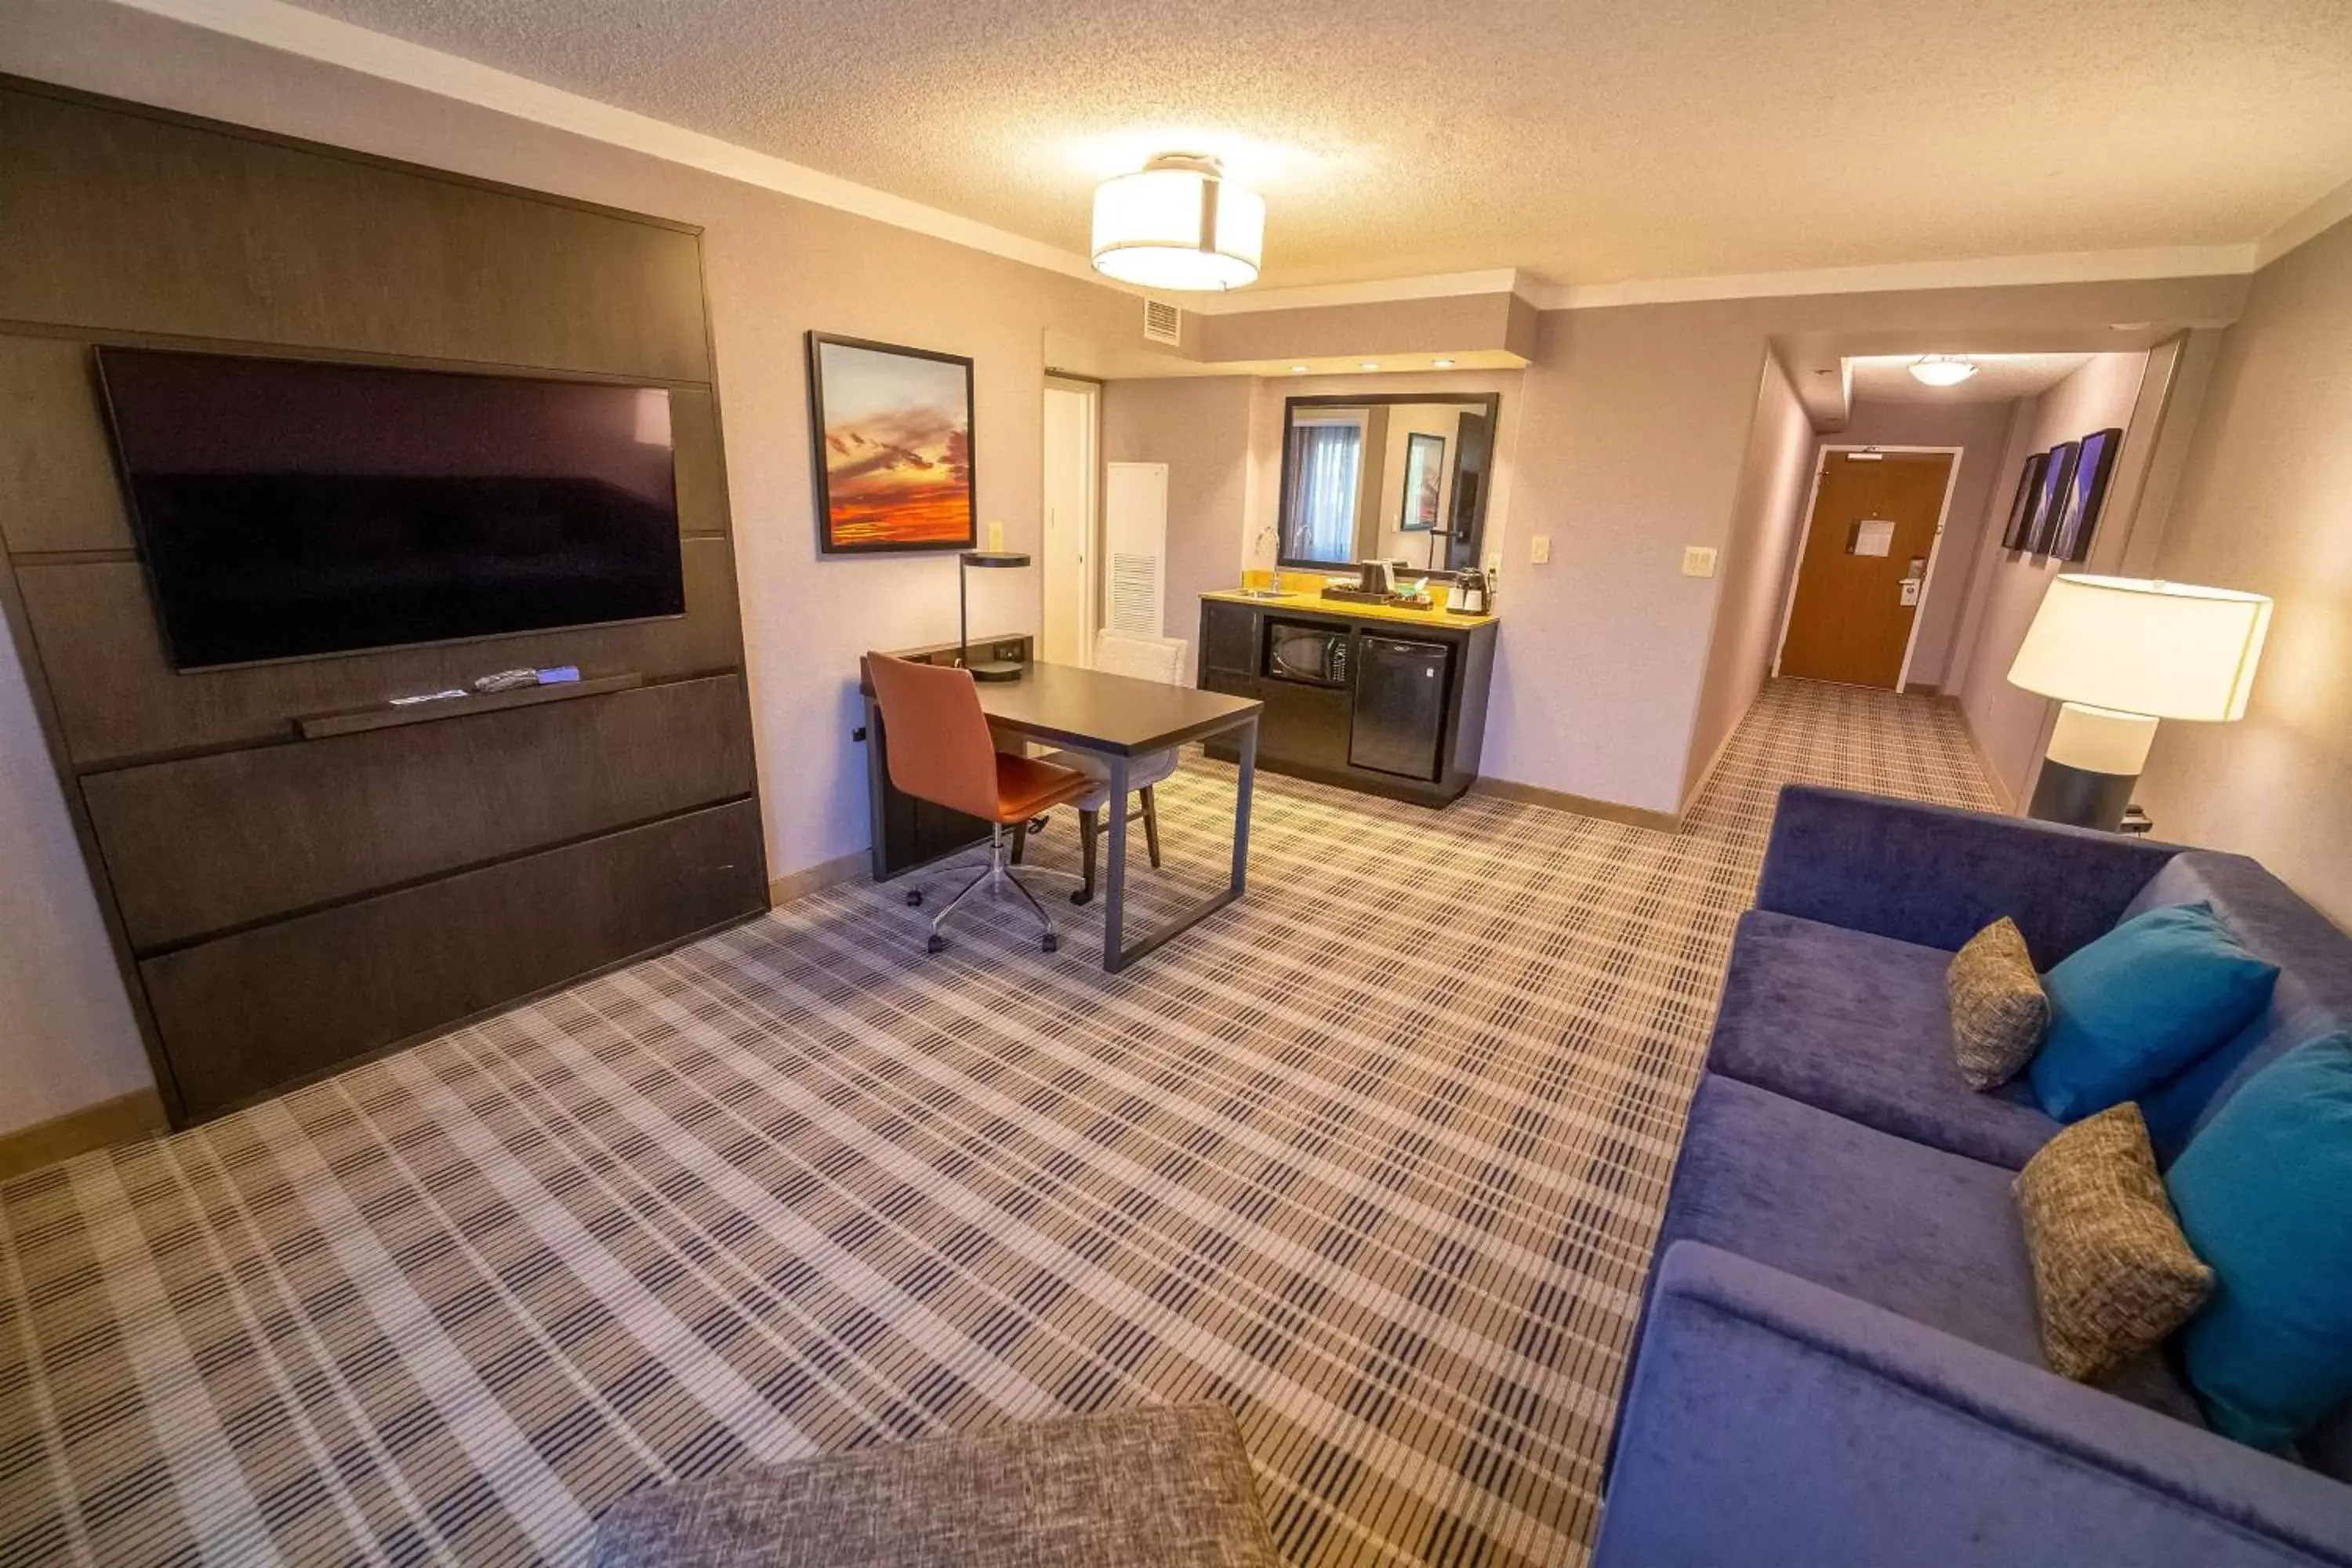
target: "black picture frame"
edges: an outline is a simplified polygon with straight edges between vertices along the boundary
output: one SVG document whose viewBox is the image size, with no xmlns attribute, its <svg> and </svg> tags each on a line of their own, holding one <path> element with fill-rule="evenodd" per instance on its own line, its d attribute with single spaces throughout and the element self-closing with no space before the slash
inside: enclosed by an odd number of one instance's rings
<svg viewBox="0 0 2352 1568">
<path fill-rule="evenodd" d="M 2040 488 L 2027 552 L 2036 556 L 2048 555 L 2063 495 L 2072 480 L 2080 448 L 2078 442 L 2067 441 L 2050 448 Z"/>
<path fill-rule="evenodd" d="M 1431 498 L 1432 505 L 1426 521 L 1416 521 L 1416 495 L 1423 487 L 1423 475 L 1442 495 L 1444 481 L 1443 467 L 1447 445 L 1444 436 L 1425 432 L 1409 433 L 1402 488 L 1399 531 L 1438 531 L 1444 521 L 1434 493 Z"/>
<path fill-rule="evenodd" d="M 2049 455 L 2045 452 L 2029 455 L 2022 465 L 2007 526 L 2002 536 L 2002 549 L 2014 552 L 2024 551 L 2032 538 L 2042 479 Z"/>
<path fill-rule="evenodd" d="M 813 331 L 805 333 L 815 528 L 819 554 L 845 556 L 967 551 L 978 545 L 973 361 L 967 356 Z M 835 477 L 845 451 L 836 447 L 828 428 L 825 408 L 825 353 L 832 349 L 959 367 L 962 374 L 961 437 L 963 528 L 955 537 L 883 536 L 869 538 L 845 537 L 835 511 Z M 952 464 L 954 429 L 951 423 L 946 460 Z"/>
<path fill-rule="evenodd" d="M 2072 563 L 2086 563 L 2125 432 L 2119 427 L 2109 427 L 2081 437 L 2074 468 L 2059 494 L 2060 510 L 2051 536 L 2050 554 L 2054 558 Z"/>
</svg>

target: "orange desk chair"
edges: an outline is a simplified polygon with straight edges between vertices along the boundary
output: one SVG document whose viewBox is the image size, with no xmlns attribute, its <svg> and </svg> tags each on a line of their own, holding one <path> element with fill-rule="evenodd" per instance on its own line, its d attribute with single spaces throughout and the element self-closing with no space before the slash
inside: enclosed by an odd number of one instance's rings
<svg viewBox="0 0 2352 1568">
<path fill-rule="evenodd" d="M 1006 865 L 1005 829 L 1087 794 L 1095 781 L 1073 769 L 997 752 L 970 671 L 960 668 L 917 663 L 871 652 L 867 657 L 868 676 L 887 731 L 888 770 L 893 785 L 907 795 L 982 818 L 991 824 L 990 863 L 934 917 L 928 950 L 938 953 L 948 945 L 941 929 L 949 915 L 983 883 L 993 889 L 1007 883 L 1027 901 L 1043 924 L 1042 950 L 1053 953 L 1059 943 L 1051 916 Z M 907 902 L 919 906 L 923 895 L 913 889 Z"/>
</svg>

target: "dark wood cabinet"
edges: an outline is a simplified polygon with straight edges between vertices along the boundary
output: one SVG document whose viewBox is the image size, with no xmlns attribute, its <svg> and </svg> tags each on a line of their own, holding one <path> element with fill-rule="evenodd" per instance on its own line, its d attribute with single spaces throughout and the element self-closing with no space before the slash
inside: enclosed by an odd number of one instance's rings
<svg viewBox="0 0 2352 1568">
<path fill-rule="evenodd" d="M 1205 597 L 1202 602 L 1197 680 L 1206 689 L 1257 698 L 1265 704 L 1260 728 L 1258 763 L 1276 772 L 1434 806 L 1459 797 L 1477 777 L 1497 626 L 1492 619 L 1451 624 L 1351 615 L 1346 606 L 1306 608 L 1294 599 L 1264 605 Z M 1275 659 L 1270 644 L 1307 628 L 1325 628 L 1346 642 L 1337 659 Z M 1299 679 L 1284 672 L 1303 668 L 1321 669 L 1322 679 Z M 1210 745 L 1211 754 L 1232 761 L 1231 749 Z"/>
</svg>

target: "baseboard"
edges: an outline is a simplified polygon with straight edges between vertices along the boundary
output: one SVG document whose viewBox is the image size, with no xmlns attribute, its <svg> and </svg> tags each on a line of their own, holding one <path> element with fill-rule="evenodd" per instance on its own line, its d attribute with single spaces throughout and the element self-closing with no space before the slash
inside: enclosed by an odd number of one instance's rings
<svg viewBox="0 0 2352 1568">
<path fill-rule="evenodd" d="M 1994 795 L 2000 815 L 2019 816 L 2017 804 L 1979 738 L 1965 710 L 1954 698 L 1953 701 L 1958 712 L 1961 727 L 1982 774 Z"/>
<path fill-rule="evenodd" d="M 1524 804 L 1536 805 L 1642 828 L 1668 833 L 1678 833 L 1682 826 L 1681 814 L 1639 808 L 1529 784 L 1482 776 L 1471 784 L 1469 793 Z"/>
<path fill-rule="evenodd" d="M 97 1103 L 61 1117 L 0 1136 L 0 1179 L 13 1176 L 92 1151 L 160 1133 L 168 1129 L 168 1119 L 159 1094 L 151 1088 Z"/>
<path fill-rule="evenodd" d="M 769 884 L 770 903 L 772 908 L 814 892 L 856 879 L 868 869 L 870 858 L 868 851 L 859 850 L 779 878 Z"/>
<path fill-rule="evenodd" d="M 1677 816 L 1686 816 L 1693 804 L 1706 788 L 1732 745 L 1746 717 L 1744 712 L 1740 721 L 1733 724 L 1690 786 L 1682 794 Z"/>
</svg>

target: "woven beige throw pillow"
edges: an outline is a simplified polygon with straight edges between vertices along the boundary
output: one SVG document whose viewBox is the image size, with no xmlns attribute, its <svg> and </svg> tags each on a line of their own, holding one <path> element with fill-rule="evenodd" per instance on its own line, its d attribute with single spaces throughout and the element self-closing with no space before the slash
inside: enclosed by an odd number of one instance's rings
<svg viewBox="0 0 2352 1568">
<path fill-rule="evenodd" d="M 2127 1101 L 2063 1130 L 2030 1160 L 2014 1183 L 2036 1287 L 2042 1339 L 2050 1369 L 2076 1381 L 2094 1381 L 2160 1342 L 2196 1313 L 2211 1291 L 2215 1274 L 2189 1247 L 2165 1190 L 2138 1106 Z"/>
<path fill-rule="evenodd" d="M 2050 1005 L 2019 929 L 2006 915 L 1971 938 L 1949 962 L 1947 979 L 1951 1029 L 1957 1060 L 1962 1074 L 1972 1088 L 1982 1090 L 1999 1087 L 2022 1069 L 2040 1047 L 2050 1024 Z"/>
</svg>

